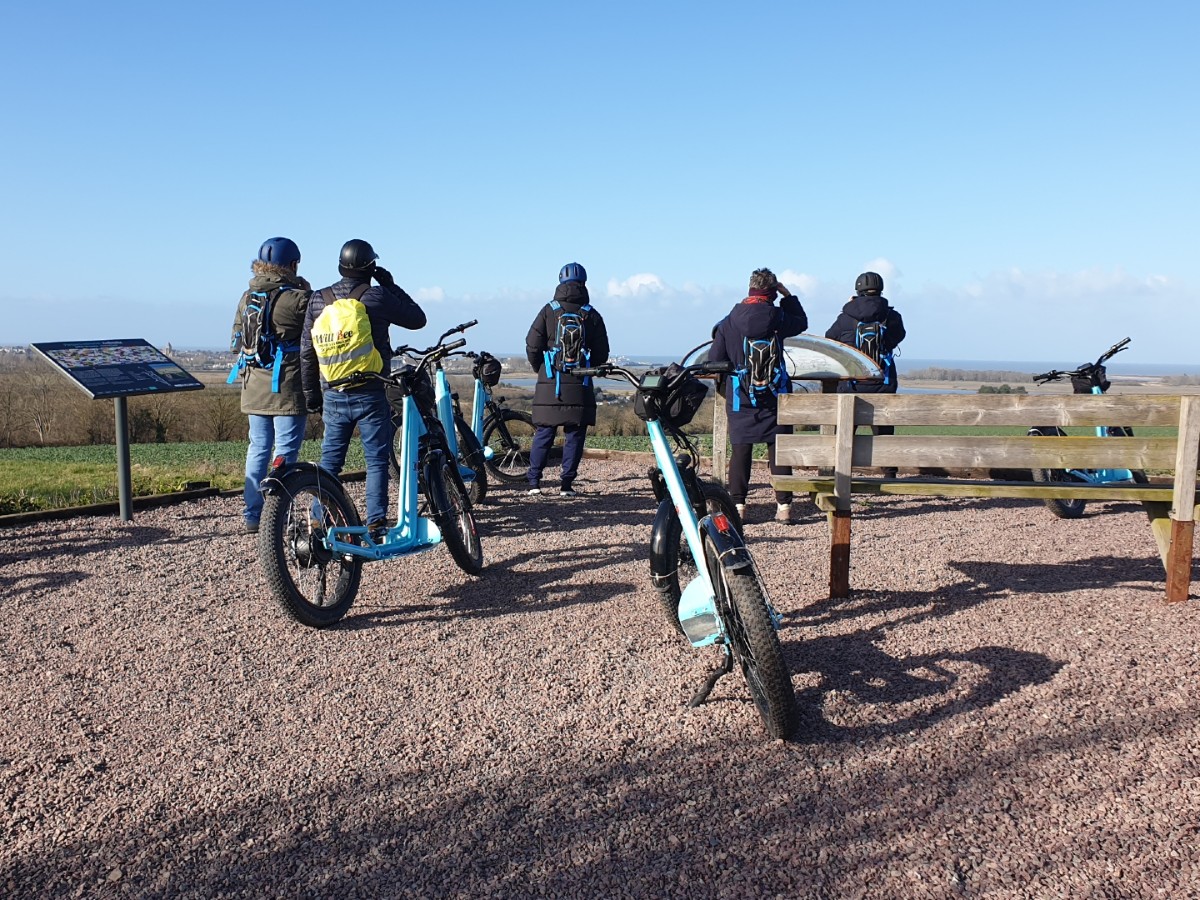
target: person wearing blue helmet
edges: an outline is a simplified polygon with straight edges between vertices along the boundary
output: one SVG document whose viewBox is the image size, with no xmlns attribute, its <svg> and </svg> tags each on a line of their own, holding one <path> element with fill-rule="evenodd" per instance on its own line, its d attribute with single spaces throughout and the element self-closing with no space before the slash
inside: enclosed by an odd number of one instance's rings
<svg viewBox="0 0 1200 900">
<path fill-rule="evenodd" d="M 249 417 L 249 444 L 245 466 L 243 522 L 245 533 L 257 533 L 264 500 L 259 486 L 275 456 L 283 456 L 289 464 L 297 460 L 306 429 L 306 406 L 301 377 L 300 340 L 311 292 L 310 284 L 297 272 L 301 256 L 297 243 L 286 237 L 273 237 L 264 242 L 251 266 L 252 278 L 238 305 L 233 325 L 231 346 L 240 351 L 239 365 L 234 368 L 241 381 L 241 411 Z M 256 352 L 256 348 L 270 348 L 265 352 Z"/>
<path fill-rule="evenodd" d="M 574 375 L 573 368 L 603 365 L 609 358 L 609 343 L 604 320 L 591 305 L 586 285 L 587 273 L 581 264 L 573 262 L 562 266 L 553 300 L 539 311 L 526 336 L 526 351 L 529 364 L 538 374 L 532 412 L 535 428 L 527 477 L 530 495 L 541 495 L 541 477 L 559 428 L 563 429 L 564 441 L 559 494 L 566 498 L 575 497 L 574 483 L 583 453 L 587 428 L 596 423 L 596 401 L 591 379 Z"/>
</svg>

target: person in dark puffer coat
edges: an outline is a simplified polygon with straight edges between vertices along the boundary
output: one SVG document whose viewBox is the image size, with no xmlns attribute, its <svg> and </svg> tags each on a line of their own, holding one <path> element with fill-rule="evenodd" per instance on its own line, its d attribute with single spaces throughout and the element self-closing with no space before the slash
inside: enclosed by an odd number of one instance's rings
<svg viewBox="0 0 1200 900">
<path fill-rule="evenodd" d="M 882 294 L 884 284 L 881 276 L 873 272 L 859 274 L 855 284 L 855 295 L 851 297 L 826 333 L 827 338 L 855 347 L 857 338 L 857 329 L 860 322 L 882 323 L 885 328 L 881 344 L 882 356 L 880 362 L 884 377 L 881 381 L 845 380 L 839 382 L 838 393 L 896 393 L 898 389 L 898 378 L 893 355 L 896 348 L 906 335 L 903 319 Z M 895 434 L 895 426 L 872 426 L 873 434 L 890 435 Z M 884 477 L 897 477 L 897 468 L 885 468 Z"/>
<path fill-rule="evenodd" d="M 530 453 L 530 465 L 527 476 L 530 494 L 541 494 L 541 476 L 559 427 L 565 432 L 560 483 L 560 496 L 575 497 L 573 486 L 583 453 L 587 429 L 596 423 L 596 401 L 591 379 L 583 379 L 570 372 L 549 371 L 546 356 L 557 340 L 559 318 L 564 311 L 582 316 L 585 343 L 588 353 L 586 365 L 600 366 L 609 360 L 609 342 L 604 319 L 590 305 L 585 269 L 577 263 L 569 263 L 561 269 L 553 304 L 547 303 L 535 317 L 526 337 L 526 353 L 529 364 L 538 374 L 532 414 L 536 429 Z"/>
<path fill-rule="evenodd" d="M 710 361 L 730 360 L 735 370 L 745 366 L 745 341 L 774 337 L 780 340 L 800 334 L 807 328 L 808 318 L 800 302 L 776 277 L 769 268 L 754 270 L 750 279 L 748 295 L 714 328 L 714 338 L 708 357 Z M 790 433 L 790 426 L 780 427 L 777 422 L 777 398 L 771 392 L 758 392 L 753 404 L 744 384 L 735 387 L 732 378 L 725 378 L 725 395 L 730 451 L 727 486 L 739 513 L 744 515 L 751 471 L 753 446 L 764 442 L 768 447 L 768 463 L 772 474 L 790 474 L 790 468 L 777 466 L 775 460 L 775 436 L 780 433 Z M 776 520 L 785 522 L 790 521 L 792 493 L 776 492 Z M 738 396 L 738 411 L 734 410 L 735 391 Z M 777 294 L 781 295 L 779 306 L 773 305 Z"/>
<path fill-rule="evenodd" d="M 311 291 L 309 283 L 297 273 L 301 253 L 293 240 L 277 236 L 261 244 L 258 258 L 251 263 L 252 278 L 239 303 L 232 330 L 235 341 L 240 342 L 243 312 L 251 291 L 272 295 L 271 331 L 281 343 L 292 348 L 281 355 L 277 382 L 274 370 L 249 366 L 241 370 L 241 411 L 249 417 L 249 444 L 245 466 L 243 525 L 245 533 L 257 534 L 264 500 L 260 487 L 272 459 L 281 455 L 289 464 L 296 461 L 304 438 L 306 423 L 306 404 L 302 388 L 299 343 Z"/>
</svg>

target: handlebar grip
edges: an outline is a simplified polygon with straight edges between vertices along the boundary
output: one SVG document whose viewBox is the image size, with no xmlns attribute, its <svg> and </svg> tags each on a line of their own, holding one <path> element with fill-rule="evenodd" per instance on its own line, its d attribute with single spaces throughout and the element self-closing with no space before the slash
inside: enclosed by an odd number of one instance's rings
<svg viewBox="0 0 1200 900">
<path fill-rule="evenodd" d="M 464 339 L 460 339 L 445 345 L 444 344 L 443 350 L 447 352 L 457 349 L 463 346 L 468 342 Z"/>
<path fill-rule="evenodd" d="M 733 365 L 731 360 L 722 360 L 720 361 L 707 362 L 699 365 L 697 369 L 707 374 L 727 374 L 733 372 Z"/>
<path fill-rule="evenodd" d="M 604 367 L 577 367 L 571 370 L 573 374 L 582 377 L 589 377 L 602 376 L 606 371 Z"/>
</svg>

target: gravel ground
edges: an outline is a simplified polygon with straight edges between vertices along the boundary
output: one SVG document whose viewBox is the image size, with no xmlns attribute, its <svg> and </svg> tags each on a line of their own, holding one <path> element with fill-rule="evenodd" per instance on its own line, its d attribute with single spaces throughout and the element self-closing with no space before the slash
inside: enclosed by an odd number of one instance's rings
<svg viewBox="0 0 1200 900">
<path fill-rule="evenodd" d="M 730 675 L 696 711 L 684 707 L 717 658 L 714 650 L 693 651 L 664 623 L 646 574 L 651 501 L 641 462 L 586 459 L 579 500 L 530 500 L 514 489 L 497 489 L 477 511 L 488 564 L 482 579 L 463 577 L 443 549 L 408 560 L 367 566 L 360 596 L 341 625 L 321 632 L 288 621 L 267 592 L 235 499 L 215 498 L 138 513 L 134 522 L 88 517 L 10 528 L 1 553 L 0 671 L 6 692 L 0 732 L 0 893 L 9 896 L 158 897 L 562 897 L 1200 897 L 1200 727 L 1197 723 L 1200 621 L 1197 602 L 1165 606 L 1163 574 L 1144 516 L 1135 505 L 1097 504 L 1082 521 L 1064 522 L 1028 502 L 886 498 L 856 505 L 851 600 L 826 600 L 828 553 L 825 520 L 805 502 L 791 527 L 777 523 L 760 473 L 746 533 L 786 622 L 781 636 L 803 714 L 794 742 L 765 741 L 743 681 Z"/>
</svg>

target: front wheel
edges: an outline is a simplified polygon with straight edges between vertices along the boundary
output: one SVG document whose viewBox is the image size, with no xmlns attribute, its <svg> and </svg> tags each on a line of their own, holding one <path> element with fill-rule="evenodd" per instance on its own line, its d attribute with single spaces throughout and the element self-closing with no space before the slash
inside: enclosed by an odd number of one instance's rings
<svg viewBox="0 0 1200 900">
<path fill-rule="evenodd" d="M 651 554 L 652 582 L 659 596 L 663 611 L 669 623 L 682 634 L 678 613 L 678 606 L 683 588 L 698 574 L 691 550 L 684 536 L 681 521 L 672 511 L 666 526 L 667 531 L 663 538 L 661 555 Z M 740 535 L 743 530 L 743 523 L 728 492 L 721 486 L 701 481 L 699 486 L 705 501 L 705 515 L 724 513 Z"/>
<path fill-rule="evenodd" d="M 1086 503 L 1082 498 L 1074 499 L 1047 499 L 1043 501 L 1053 515 L 1062 519 L 1078 519 L 1083 516 Z M 1033 481 L 1046 484 L 1063 483 L 1078 483 L 1083 480 L 1065 470 L 1033 469 L 1031 473 Z M 1028 436 L 1062 436 L 1066 433 L 1056 427 L 1037 427 L 1029 429 Z"/>
<path fill-rule="evenodd" d="M 766 731 L 773 738 L 786 738 L 795 730 L 798 718 L 794 690 L 764 593 L 752 568 L 731 569 L 722 564 L 717 547 L 706 533 L 704 537 L 705 561 L 714 586 L 718 611 L 724 622 L 730 649 L 743 674 Z"/>
<path fill-rule="evenodd" d="M 501 482 L 512 483 L 523 482 L 527 476 L 529 465 L 529 455 L 535 430 L 530 413 L 504 408 L 500 413 L 489 418 L 484 426 L 483 445 L 492 449 L 492 458 L 486 461 L 487 470 Z"/>
<path fill-rule="evenodd" d="M 443 541 L 455 562 L 467 574 L 476 576 L 481 574 L 483 566 L 482 546 L 473 516 L 457 470 L 457 463 L 447 455 L 441 455 L 438 462 L 428 467 L 428 473 L 424 485 L 431 514 L 442 534 Z"/>
<path fill-rule="evenodd" d="M 472 480 L 466 483 L 468 500 L 472 506 L 482 501 L 486 496 L 488 484 L 488 475 L 484 452 L 481 443 L 463 417 L 455 415 L 455 425 L 458 441 L 458 458 L 461 464 L 470 470 L 473 476 Z"/>
<path fill-rule="evenodd" d="M 350 608 L 360 584 L 362 559 L 354 556 L 336 556 L 327 548 L 324 538 L 331 526 L 355 527 L 361 524 L 357 511 L 334 476 L 313 469 L 285 475 L 281 490 L 265 497 L 259 533 L 259 557 L 269 587 L 287 615 L 306 626 L 320 628 L 329 626 L 340 620 Z"/>
</svg>

